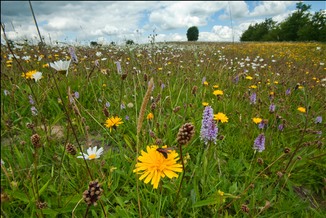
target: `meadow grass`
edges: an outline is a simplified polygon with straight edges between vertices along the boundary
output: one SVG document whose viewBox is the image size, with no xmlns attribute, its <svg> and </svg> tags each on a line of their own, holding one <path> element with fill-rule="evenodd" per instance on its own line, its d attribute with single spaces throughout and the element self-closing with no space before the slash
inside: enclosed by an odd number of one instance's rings
<svg viewBox="0 0 326 218">
<path fill-rule="evenodd" d="M 75 47 L 78 63 L 71 62 L 67 77 L 47 65 L 51 62 L 71 59 L 67 47 L 43 47 L 24 45 L 12 49 L 16 60 L 6 45 L 1 47 L 1 217 L 209 217 L 324 217 L 326 213 L 325 193 L 326 189 L 325 121 L 315 121 L 317 117 L 325 119 L 326 55 L 326 45 L 319 43 L 186 43 L 167 43 L 121 47 Z M 183 157 L 178 163 L 184 163 L 184 170 L 176 179 L 162 178 L 156 190 L 150 183 L 145 184 L 134 171 L 137 159 L 149 145 L 178 147 L 177 135 L 180 127 L 187 122 L 195 126 L 195 134 L 187 144 L 181 146 Z M 228 122 L 217 122 L 218 131 L 216 142 L 203 143 L 201 133 L 204 106 L 203 101 L 212 107 L 216 115 L 219 111 L 228 117 Z M 88 190 L 90 181 L 99 181 L 103 190 L 97 206 L 85 204 L 83 197 L 84 190 Z M 79 158 L 80 152 L 95 146 L 103 148 L 104 152 L 98 159 L 86 160 Z M 253 148 L 255 139 L 261 134 L 265 135 L 265 150 L 258 152 Z M 41 71 L 43 76 L 39 81 L 24 78 L 21 74 L 32 70 Z M 107 118 L 120 117 L 123 123 L 115 126 L 110 130 L 106 125 Z M 253 122 L 252 118 L 263 118 L 264 128 Z M 77 155 L 66 149 L 67 143 L 77 150 Z M 155 86 L 148 91 L 148 84 L 152 78 Z M 223 95 L 213 95 L 214 90 L 223 90 Z M 122 68 L 119 73 L 115 62 L 120 62 Z M 249 97 L 256 93 L 255 104 Z M 272 102 L 275 106 L 275 111 L 269 110 Z M 146 119 L 149 113 L 153 114 L 153 119 Z M 32 106 L 36 107 L 37 113 L 32 113 Z M 143 101 L 147 92 L 148 102 Z M 298 111 L 301 106 L 307 111 Z M 40 141 L 35 140 L 36 133 Z M 143 118 L 142 125 L 138 122 Z"/>
</svg>

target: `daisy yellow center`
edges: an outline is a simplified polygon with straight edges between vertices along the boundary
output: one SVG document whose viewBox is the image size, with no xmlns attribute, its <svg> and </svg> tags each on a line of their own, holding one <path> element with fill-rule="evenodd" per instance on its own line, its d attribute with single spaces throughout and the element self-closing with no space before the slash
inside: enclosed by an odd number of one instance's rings
<svg viewBox="0 0 326 218">
<path fill-rule="evenodd" d="M 95 159 L 96 158 L 96 154 L 91 154 L 90 156 L 89 154 L 89 159 Z"/>
</svg>

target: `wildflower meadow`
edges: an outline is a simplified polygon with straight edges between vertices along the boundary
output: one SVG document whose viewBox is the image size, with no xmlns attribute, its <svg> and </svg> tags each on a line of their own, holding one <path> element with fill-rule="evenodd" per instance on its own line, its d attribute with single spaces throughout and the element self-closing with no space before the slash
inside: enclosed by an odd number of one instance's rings
<svg viewBox="0 0 326 218">
<path fill-rule="evenodd" d="M 252 43 L 169 42 L 138 45 L 83 46 L 11 45 L 1 45 L 1 217 L 206 217 L 326 217 L 326 158 L 325 154 L 326 82 L 326 45 L 322 43 Z"/>
</svg>

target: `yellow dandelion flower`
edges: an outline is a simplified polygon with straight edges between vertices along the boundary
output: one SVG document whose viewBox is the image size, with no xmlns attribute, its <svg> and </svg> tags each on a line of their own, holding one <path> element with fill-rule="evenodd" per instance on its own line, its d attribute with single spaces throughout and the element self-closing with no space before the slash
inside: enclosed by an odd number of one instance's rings
<svg viewBox="0 0 326 218">
<path fill-rule="evenodd" d="M 223 95 L 223 91 L 221 90 L 216 90 L 212 93 L 216 96 L 219 95 Z"/>
<path fill-rule="evenodd" d="M 22 76 L 23 77 L 27 79 L 32 79 L 32 76 L 38 71 L 34 70 L 31 70 L 33 71 L 28 71 L 27 73 L 23 73 Z"/>
<path fill-rule="evenodd" d="M 254 78 L 250 76 L 246 76 L 245 78 L 249 80 L 252 80 Z"/>
<path fill-rule="evenodd" d="M 43 77 L 41 72 L 39 72 L 35 70 L 31 71 L 26 72 L 28 73 L 22 73 L 22 77 L 26 78 L 27 79 L 33 79 L 37 82 Z"/>
<path fill-rule="evenodd" d="M 152 120 L 154 117 L 153 113 L 149 113 L 147 116 L 147 120 Z"/>
<path fill-rule="evenodd" d="M 202 102 L 202 105 L 206 107 L 207 106 L 210 104 L 207 102 Z"/>
<path fill-rule="evenodd" d="M 119 125 L 123 123 L 121 118 L 120 118 L 117 116 L 113 117 L 112 115 L 112 117 L 107 119 L 105 125 L 108 128 L 110 128 L 110 133 L 112 130 L 112 128 L 117 129 L 115 128 L 119 126 Z"/>
<path fill-rule="evenodd" d="M 182 172 L 182 165 L 177 163 L 179 159 L 177 151 L 172 150 L 167 153 L 166 157 L 160 152 L 156 149 L 160 148 L 156 145 L 147 146 L 146 151 L 141 151 L 141 156 L 137 157 L 139 162 L 135 165 L 134 173 L 141 174 L 138 180 L 144 180 L 145 185 L 150 182 L 154 189 L 157 189 L 159 184 L 160 180 L 166 176 L 171 179 L 175 177 L 176 179 L 179 175 L 175 172 Z M 164 149 L 168 146 L 163 146 Z"/>
<path fill-rule="evenodd" d="M 219 112 L 218 114 L 214 114 L 214 120 L 220 121 L 222 123 L 228 122 L 228 117 L 223 113 Z"/>
<path fill-rule="evenodd" d="M 158 70 L 161 71 L 164 69 L 161 67 L 159 67 Z"/>
<path fill-rule="evenodd" d="M 306 113 L 306 108 L 302 107 L 298 107 L 297 109 L 299 112 Z"/>
<path fill-rule="evenodd" d="M 218 85 L 214 85 L 213 88 L 218 88 L 219 86 Z"/>
<path fill-rule="evenodd" d="M 258 87 L 256 85 L 253 85 L 249 86 L 249 88 L 256 89 Z"/>
<path fill-rule="evenodd" d="M 263 118 L 252 118 L 253 122 L 257 124 L 261 123 L 262 119 Z"/>
<path fill-rule="evenodd" d="M 208 86 L 208 82 L 206 80 L 205 82 L 204 80 L 203 85 Z"/>
</svg>

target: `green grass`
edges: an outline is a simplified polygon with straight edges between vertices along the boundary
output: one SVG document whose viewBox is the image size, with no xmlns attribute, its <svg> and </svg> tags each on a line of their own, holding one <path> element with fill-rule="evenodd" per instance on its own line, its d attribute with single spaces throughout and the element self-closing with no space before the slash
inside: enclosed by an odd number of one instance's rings
<svg viewBox="0 0 326 218">
<path fill-rule="evenodd" d="M 326 45 L 317 43 L 167 43 L 148 46 L 91 48 L 87 47 L 75 47 L 80 63 L 70 65 L 68 77 L 56 73 L 53 68 L 41 67 L 46 63 L 65 59 L 69 55 L 67 47 L 55 48 L 46 47 L 42 50 L 35 46 L 25 46 L 15 49 L 14 53 L 19 56 L 31 56 L 29 61 L 18 59 L 19 65 L 15 60 L 8 66 L 10 52 L 5 46 L 1 46 L 1 159 L 5 162 L 1 167 L 1 217 L 139 217 L 141 213 L 143 217 L 324 217 L 326 213 L 325 201 L 326 173 L 325 142 L 325 121 L 319 124 L 315 123 L 316 116 L 321 116 L 325 120 L 325 75 Z M 177 146 L 177 135 L 180 127 L 188 121 L 195 126 L 195 135 L 187 145 L 182 148 L 185 170 L 177 179 L 162 178 L 158 189 L 153 189 L 152 185 L 139 180 L 133 171 L 140 151 L 160 141 L 160 145 Z M 217 143 L 208 147 L 201 141 L 200 132 L 204 107 L 202 102 L 208 102 L 216 114 L 221 111 L 229 117 L 228 123 L 218 123 Z M 82 197 L 90 181 L 97 179 L 101 183 L 103 192 L 97 206 L 87 207 Z M 150 78 L 154 78 L 154 88 L 145 112 L 145 118 L 139 136 L 136 129 L 139 112 Z M 81 147 L 85 153 L 89 145 L 103 147 L 105 151 L 98 160 L 77 159 Z M 124 123 L 111 131 L 103 125 L 107 118 L 103 111 L 107 101 L 111 105 L 106 109 L 110 116 L 119 116 Z M 265 151 L 258 153 L 253 150 L 254 139 L 261 133 L 266 136 Z M 37 82 L 23 78 L 21 73 L 36 69 L 43 73 L 43 78 Z M 255 116 L 268 120 L 267 128 L 260 129 L 252 120 Z M 41 137 L 41 148 L 34 148 L 30 137 L 36 133 Z M 118 73 L 114 61 L 121 61 L 122 70 L 127 76 L 123 81 Z M 65 148 L 66 143 L 72 143 L 77 149 L 77 155 L 70 155 Z M 80 97 L 75 100 L 75 105 L 69 103 L 68 87 L 71 93 L 78 92 Z M 29 95 L 33 97 L 38 116 L 32 116 Z M 253 92 L 257 92 L 257 104 L 250 104 L 249 96 Z M 225 93 L 217 97 L 213 95 L 213 84 Z M 276 106 L 275 113 L 270 113 L 269 106 L 273 102 Z M 155 115 L 153 120 L 147 120 L 146 115 L 151 112 Z M 308 110 L 305 114 L 296 109 L 301 106 Z M 277 129 L 282 122 L 286 126 L 282 132 Z M 184 176 L 179 195 L 177 195 L 182 176 Z M 36 60 L 41 54 L 46 56 L 41 61 Z M 201 84 L 205 76 L 208 86 Z M 287 88 L 291 88 L 291 94 L 285 95 Z M 101 58 L 95 55 L 99 51 L 103 52 Z M 99 67 L 95 66 L 94 60 L 99 60 Z M 256 85 L 257 89 L 249 89 L 250 85 Z M 251 63 L 259 64 L 254 70 Z M 233 82 L 238 74 L 239 82 Z M 289 153 L 283 152 L 286 148 L 290 149 Z M 245 76 L 253 76 L 251 81 Z M 156 137 L 149 135 L 151 130 Z M 119 107 L 123 102 L 125 109 Z M 137 155 L 137 136 L 139 149 Z M 303 87 L 295 88 L 298 83 Z M 192 91 L 197 85 L 197 92 Z M 6 96 L 4 90 L 10 91 Z"/>
</svg>

